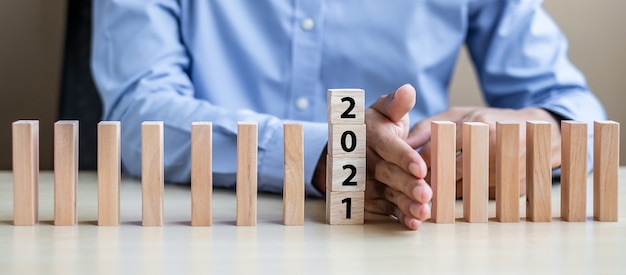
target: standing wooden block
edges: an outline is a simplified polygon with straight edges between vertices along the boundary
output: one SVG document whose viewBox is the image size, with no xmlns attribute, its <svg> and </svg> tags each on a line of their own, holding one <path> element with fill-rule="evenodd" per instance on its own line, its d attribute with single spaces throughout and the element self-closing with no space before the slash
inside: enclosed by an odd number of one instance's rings
<svg viewBox="0 0 626 275">
<path fill-rule="evenodd" d="M 120 121 L 103 121 L 98 124 L 98 205 L 98 225 L 103 226 L 117 226 L 120 222 L 120 182 L 121 178 L 120 133 Z"/>
<path fill-rule="evenodd" d="M 366 165 L 366 158 L 333 158 L 327 155 L 327 168 L 329 183 L 327 186 L 327 191 L 335 192 L 338 191 L 365 191 Z"/>
<path fill-rule="evenodd" d="M 358 124 L 356 125 L 364 124 L 364 113 L 365 107 L 364 90 L 360 89 L 329 89 L 327 95 L 329 124 Z"/>
<path fill-rule="evenodd" d="M 284 225 L 304 225 L 304 203 L 305 199 L 304 176 L 304 158 L 303 135 L 303 127 L 301 123 L 284 123 L 284 179 L 283 202 L 283 221 Z"/>
<path fill-rule="evenodd" d="M 257 145 L 258 141 L 257 132 L 257 123 L 248 123 L 240 122 L 238 125 L 237 150 L 237 178 L 236 189 L 237 207 L 236 222 L 237 226 L 255 226 L 257 219 Z"/>
<path fill-rule="evenodd" d="M 612 121 L 597 122 L 597 120 L 594 124 L 594 186 L 593 191 L 594 219 L 599 221 L 618 222 L 618 182 L 619 154 L 620 128 L 619 123 Z"/>
<path fill-rule="evenodd" d="M 163 202 L 164 180 L 164 157 L 163 152 L 164 148 L 163 139 L 163 121 L 147 121 L 142 123 L 142 226 L 163 226 Z"/>
<path fill-rule="evenodd" d="M 527 190 L 526 213 L 528 220 L 535 222 L 550 222 L 552 218 L 551 203 L 552 176 L 551 167 L 551 123 L 543 121 L 526 121 L 526 178 Z"/>
<path fill-rule="evenodd" d="M 191 226 L 212 226 L 212 191 L 213 187 L 212 176 L 212 122 L 193 122 L 191 130 L 191 156 L 192 160 L 191 175 L 191 201 L 192 205 L 191 212 Z"/>
<path fill-rule="evenodd" d="M 436 223 L 455 223 L 455 203 L 456 195 L 455 191 L 456 183 L 456 124 L 448 121 L 433 121 L 431 124 L 431 131 L 432 135 L 431 140 L 431 184 L 433 192 L 432 203 L 432 220 Z"/>
<path fill-rule="evenodd" d="M 78 130 L 79 122 L 74 120 L 60 121 L 55 123 L 54 128 L 54 225 L 67 226 L 75 225 L 77 221 L 76 197 L 78 174 Z"/>
<path fill-rule="evenodd" d="M 35 225 L 38 221 L 38 189 L 39 167 L 39 122 L 35 120 L 19 120 L 12 124 L 13 157 L 14 209 L 14 225 L 23 226 Z"/>
<path fill-rule="evenodd" d="M 501 222 L 519 222 L 520 217 L 519 210 L 519 206 L 520 190 L 519 192 L 520 177 L 519 173 L 520 167 L 519 159 L 520 141 L 520 127 L 518 122 L 497 122 L 496 125 L 496 185 L 495 189 L 496 201 L 496 219 Z"/>
<path fill-rule="evenodd" d="M 561 149 L 562 156 L 561 175 L 561 218 L 566 221 L 581 222 L 586 220 L 586 185 L 587 177 L 586 173 L 587 169 L 586 165 L 587 151 L 587 124 L 582 122 L 570 121 L 561 121 L 562 144 Z"/>
<path fill-rule="evenodd" d="M 463 141 L 463 214 L 465 221 L 472 223 L 484 223 L 488 221 L 489 181 L 489 127 L 486 123 L 472 122 L 465 122 L 462 127 Z"/>
<path fill-rule="evenodd" d="M 366 150 L 366 124 L 352 125 L 346 125 L 340 124 L 334 125 L 330 124 L 329 127 L 328 154 L 332 157 L 337 158 L 337 157 L 346 158 L 365 158 Z"/>
<path fill-rule="evenodd" d="M 326 192 L 326 220 L 328 224 L 335 225 L 347 225 L 364 224 L 364 192 Z"/>
</svg>

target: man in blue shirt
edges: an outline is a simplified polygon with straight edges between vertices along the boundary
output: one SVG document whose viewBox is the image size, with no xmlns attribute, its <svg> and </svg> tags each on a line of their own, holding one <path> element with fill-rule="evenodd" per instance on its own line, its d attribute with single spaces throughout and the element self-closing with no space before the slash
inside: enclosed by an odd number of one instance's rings
<svg viewBox="0 0 626 275">
<path fill-rule="evenodd" d="M 257 121 L 259 129 L 259 190 L 280 192 L 282 188 L 282 125 L 287 119 L 304 123 L 306 192 L 319 197 L 324 190 L 324 149 L 327 141 L 326 92 L 328 88 L 358 87 L 366 90 L 366 104 L 371 107 L 366 112 L 368 155 L 368 180 L 366 194 L 366 211 L 396 216 L 407 228 L 416 229 L 429 215 L 432 192 L 426 181 L 430 120 L 481 121 L 494 125 L 495 120 L 546 120 L 554 123 L 552 167 L 560 166 L 559 118 L 591 122 L 605 117 L 602 106 L 588 88 L 582 75 L 566 58 L 567 43 L 562 33 L 541 7 L 541 1 L 460 0 L 454 1 L 291 1 L 279 0 L 249 1 L 135 0 L 117 1 L 95 0 L 94 5 L 92 71 L 104 105 L 104 120 L 122 120 L 122 163 L 126 173 L 137 176 L 141 174 L 140 123 L 149 120 L 165 121 L 165 180 L 173 182 L 188 182 L 190 177 L 190 128 L 193 121 L 212 121 L 214 126 L 213 152 L 219 159 L 213 166 L 215 184 L 228 187 L 235 185 L 237 121 Z M 459 50 L 464 44 L 468 47 L 489 108 L 449 108 L 447 89 Z"/>
</svg>

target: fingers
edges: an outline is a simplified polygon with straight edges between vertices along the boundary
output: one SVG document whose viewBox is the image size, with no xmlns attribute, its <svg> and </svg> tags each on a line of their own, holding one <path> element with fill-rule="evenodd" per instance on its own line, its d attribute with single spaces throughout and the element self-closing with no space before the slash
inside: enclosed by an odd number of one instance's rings
<svg viewBox="0 0 626 275">
<path fill-rule="evenodd" d="M 368 182 L 368 186 L 377 185 L 371 189 L 377 189 L 380 191 L 376 193 L 374 198 L 367 199 L 365 206 L 366 210 L 373 213 L 395 216 L 406 227 L 412 230 L 416 230 L 422 222 L 430 217 L 430 206 L 426 203 L 415 202 L 402 193 L 386 186 L 382 183 L 374 181 Z M 366 198 L 371 196 L 371 192 L 370 195 L 366 195 Z"/>
<path fill-rule="evenodd" d="M 394 189 L 402 193 L 412 200 L 422 203 L 428 203 L 432 197 L 432 192 L 423 179 L 419 179 L 405 173 L 397 166 L 383 161 L 376 163 L 375 174 L 376 181 L 377 180 L 385 183 Z M 399 184 L 392 184 L 392 186 L 388 183 L 401 183 Z"/>
<path fill-rule="evenodd" d="M 370 107 L 383 115 L 393 123 L 398 123 L 402 120 L 407 116 L 409 111 L 414 107 L 415 103 L 415 89 L 409 84 L 405 84 L 396 90 L 396 91 L 381 97 Z"/>
</svg>

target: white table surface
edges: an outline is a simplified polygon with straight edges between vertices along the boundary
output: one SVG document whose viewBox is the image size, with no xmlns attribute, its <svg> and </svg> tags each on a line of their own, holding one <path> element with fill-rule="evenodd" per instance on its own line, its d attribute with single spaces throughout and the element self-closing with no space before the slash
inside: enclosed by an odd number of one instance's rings
<svg viewBox="0 0 626 275">
<path fill-rule="evenodd" d="M 235 227 L 235 192 L 230 190 L 215 190 L 213 201 L 213 227 L 190 227 L 190 187 L 166 184 L 164 201 L 165 223 L 164 227 L 141 227 L 141 186 L 138 180 L 124 178 L 121 189 L 121 227 L 97 227 L 97 196 L 96 173 L 80 172 L 78 192 L 79 226 L 53 226 L 53 177 L 51 172 L 42 172 L 40 176 L 40 223 L 35 226 L 13 226 L 12 173 L 0 171 L 0 274 L 308 274 L 435 274 L 450 273 L 591 274 L 626 274 L 626 167 L 620 169 L 619 222 L 596 222 L 591 219 L 592 201 L 587 200 L 588 222 L 576 223 L 564 222 L 559 219 L 559 184 L 553 187 L 553 223 L 534 223 L 523 220 L 519 223 L 500 223 L 493 220 L 485 224 L 471 224 L 461 221 L 462 211 L 461 201 L 457 201 L 457 223 L 444 225 L 427 222 L 417 231 L 409 231 L 388 217 L 366 214 L 365 226 L 331 226 L 324 223 L 324 200 L 306 199 L 305 226 L 282 226 L 282 195 L 260 194 L 258 200 L 258 225 L 254 227 Z M 495 203 L 490 203 L 490 217 L 494 217 Z M 593 196 L 589 180 L 588 197 Z M 520 206 L 524 205 L 524 198 L 520 198 Z"/>
</svg>

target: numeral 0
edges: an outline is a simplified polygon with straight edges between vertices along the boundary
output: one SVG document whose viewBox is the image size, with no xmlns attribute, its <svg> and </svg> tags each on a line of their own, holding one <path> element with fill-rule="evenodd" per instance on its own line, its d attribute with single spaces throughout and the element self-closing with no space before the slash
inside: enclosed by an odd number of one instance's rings
<svg viewBox="0 0 626 275">
<path fill-rule="evenodd" d="M 355 105 L 355 102 L 353 98 L 349 97 L 343 97 L 340 102 L 344 102 L 348 101 L 349 105 L 347 109 L 342 113 L 340 117 L 343 118 L 356 118 L 356 116 L 357 115 L 349 113 L 354 109 Z"/>
<path fill-rule="evenodd" d="M 341 201 L 343 203 L 341 204 L 346 203 L 346 219 L 351 219 L 351 198 L 346 198 Z"/>
<path fill-rule="evenodd" d="M 352 152 L 356 147 L 356 136 L 354 132 L 348 130 L 343 133 L 341 137 L 341 145 L 342 149 L 346 152 Z M 351 140 L 350 145 L 350 146 L 347 145 L 347 141 L 346 140 L 348 137 L 349 136 Z"/>
</svg>

